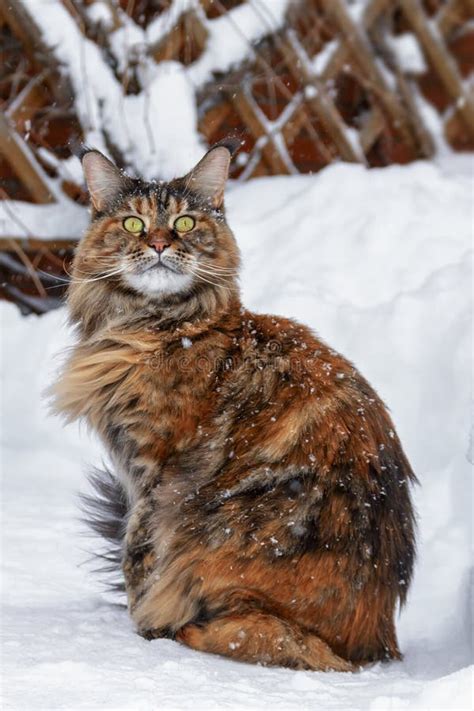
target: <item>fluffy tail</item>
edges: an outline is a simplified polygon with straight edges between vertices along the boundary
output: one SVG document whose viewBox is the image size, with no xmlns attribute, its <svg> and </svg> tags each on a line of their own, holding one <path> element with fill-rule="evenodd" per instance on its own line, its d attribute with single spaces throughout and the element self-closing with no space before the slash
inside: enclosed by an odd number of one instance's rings
<svg viewBox="0 0 474 711">
<path fill-rule="evenodd" d="M 95 571 L 112 575 L 107 581 L 107 585 L 112 589 L 118 591 L 124 591 L 124 584 L 122 574 L 123 545 L 128 513 L 128 503 L 125 491 L 120 481 L 108 469 L 100 470 L 96 468 L 90 473 L 88 478 L 93 490 L 92 494 L 81 494 L 81 509 L 83 516 L 83 520 L 90 529 L 105 540 L 106 546 L 98 552 L 94 552 L 94 556 L 101 560 L 101 564 Z"/>
</svg>

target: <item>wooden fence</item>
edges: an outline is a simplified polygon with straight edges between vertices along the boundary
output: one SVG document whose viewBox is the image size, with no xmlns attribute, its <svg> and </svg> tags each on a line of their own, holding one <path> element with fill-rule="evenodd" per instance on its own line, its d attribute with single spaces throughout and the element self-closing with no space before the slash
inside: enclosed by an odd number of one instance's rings
<svg viewBox="0 0 474 711">
<path fill-rule="evenodd" d="M 436 146 L 425 119 L 427 102 L 437 111 L 442 132 L 456 149 L 474 149 L 474 99 L 465 78 L 474 67 L 472 55 L 474 47 L 474 0 L 366 0 L 294 0 L 289 6 L 285 22 L 276 28 L 267 5 L 255 0 L 203 0 L 174 18 L 168 32 L 145 48 L 150 61 L 175 60 L 190 68 L 204 54 L 213 22 L 225 20 L 241 33 L 232 13 L 241 5 L 251 5 L 263 27 L 257 43 L 242 37 L 249 49 L 241 62 L 196 89 L 199 129 L 210 145 L 230 133 L 237 133 L 245 139 L 242 152 L 232 168 L 234 178 L 242 180 L 259 175 L 313 172 L 338 159 L 373 166 L 432 157 Z M 84 133 L 67 69 L 44 39 L 36 19 L 22 0 L 0 0 L 0 56 L 4 68 L 0 78 L 0 164 L 1 196 L 5 210 L 12 198 L 43 205 L 60 202 L 65 196 L 81 203 L 87 200 L 82 185 L 59 169 L 70 154 L 68 144 L 71 139 L 82 140 Z M 0 294 L 21 304 L 25 311 L 45 311 L 60 302 L 65 268 L 75 241 L 63 238 L 45 242 L 19 228 L 0 238 Z M 113 69 L 126 94 L 141 92 L 139 74 L 131 61 L 123 68 L 113 63 L 109 35 L 130 20 L 144 26 L 159 15 L 159 7 L 151 16 L 148 2 L 108 2 L 113 24 L 107 31 L 90 11 L 95 0 L 57 0 L 66 8 L 83 36 L 95 42 Z M 410 65 L 400 47 L 406 41 L 419 56 L 418 66 Z M 172 4 L 164 0 L 160 5 L 163 18 L 174 10 Z M 58 289 L 55 297 L 45 290 L 45 283 Z M 45 160 L 44 148 L 57 161 Z M 117 162 L 123 159 L 113 142 Z M 364 11 L 355 19 L 357 9 Z"/>
</svg>

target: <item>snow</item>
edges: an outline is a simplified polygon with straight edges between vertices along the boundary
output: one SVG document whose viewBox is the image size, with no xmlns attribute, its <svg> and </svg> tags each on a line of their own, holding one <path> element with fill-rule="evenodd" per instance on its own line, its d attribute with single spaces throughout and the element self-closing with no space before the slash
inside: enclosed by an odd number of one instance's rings
<svg viewBox="0 0 474 711">
<path fill-rule="evenodd" d="M 25 0 L 25 5 L 40 26 L 46 44 L 54 48 L 55 56 L 68 68 L 76 100 L 75 105 L 84 133 L 84 142 L 108 155 L 105 135 L 110 136 L 123 155 L 126 167 L 132 172 L 139 173 L 149 180 L 159 176 L 166 179 L 172 177 L 171 170 L 181 174 L 191 168 L 202 154 L 203 146 L 196 132 L 197 117 L 194 90 L 183 66 L 176 62 L 163 62 L 159 64 L 143 59 L 139 71 L 145 89 L 137 95 L 124 95 L 123 88 L 105 61 L 98 46 L 78 32 L 76 23 L 63 5 L 55 0 Z M 137 26 L 131 34 L 128 24 L 116 37 L 112 45 L 118 54 L 123 53 L 123 47 L 130 37 L 142 36 Z"/>
<path fill-rule="evenodd" d="M 260 0 L 240 5 L 224 15 L 213 20 L 208 20 L 196 0 L 176 0 L 144 30 L 119 9 L 121 27 L 109 34 L 109 50 L 117 62 L 119 71 L 124 72 L 131 62 L 136 63 L 142 89 L 138 94 L 125 94 L 122 83 L 118 81 L 100 48 L 79 31 L 76 22 L 60 0 L 24 0 L 25 7 L 38 25 L 44 40 L 62 66 L 67 67 L 75 99 L 75 108 L 84 133 L 84 142 L 108 155 L 107 145 L 110 140 L 119 150 L 130 173 L 139 173 L 147 179 L 169 179 L 190 169 L 202 154 L 204 145 L 197 133 L 197 111 L 195 91 L 217 71 L 223 72 L 252 54 L 254 44 L 264 36 L 280 27 L 284 19 L 289 0 Z M 148 49 L 176 24 L 182 14 L 194 7 L 208 33 L 205 49 L 197 61 L 187 68 L 177 62 L 155 62 L 148 54 Z M 90 11 L 92 20 L 110 26 L 111 20 L 110 9 L 102 3 L 94 3 Z M 59 173 L 63 175 L 62 166 L 58 166 Z"/>
<path fill-rule="evenodd" d="M 154 19 L 149 23 L 146 29 L 146 33 L 147 39 L 150 44 L 155 44 L 164 38 L 167 34 L 178 22 L 183 13 L 193 10 L 198 11 L 201 18 L 200 6 L 198 0 L 173 0 L 168 9 L 162 12 Z"/>
<path fill-rule="evenodd" d="M 349 0 L 348 6 L 348 10 L 351 17 L 354 23 L 360 25 L 365 14 L 367 9 L 368 4 L 368 0 Z"/>
<path fill-rule="evenodd" d="M 318 54 L 315 55 L 311 62 L 312 68 L 315 74 L 319 76 L 323 74 L 339 45 L 337 40 L 331 40 L 325 44 Z"/>
<path fill-rule="evenodd" d="M 31 237 L 48 240 L 55 239 L 76 239 L 78 233 L 84 230 L 87 226 L 89 219 L 87 210 L 66 198 L 58 204 L 50 204 L 40 205 L 18 201 L 0 201 L 0 236 Z"/>
<path fill-rule="evenodd" d="M 230 187 L 227 211 L 243 253 L 242 287 L 245 304 L 259 311 L 293 316 L 315 328 L 321 336 L 354 361 L 389 404 L 400 435 L 422 485 L 414 492 L 419 515 L 419 555 L 414 584 L 399 621 L 400 642 L 405 655 L 404 662 L 373 666 L 357 674 L 299 672 L 246 665 L 189 650 L 169 640 L 146 641 L 138 637 L 119 599 L 105 592 L 86 564 L 94 542 L 82 536 L 75 491 L 85 488 L 84 468 L 102 458 L 100 447 L 86 431 L 74 426 L 63 429 L 59 421 L 48 416 L 41 394 L 59 367 L 61 350 L 70 342 L 63 309 L 40 317 L 21 318 L 13 305 L 0 304 L 2 343 L 3 556 L 2 560 L 3 708 L 16 710 L 103 709 L 116 711 L 258 709 L 306 710 L 315 709 L 464 709 L 472 706 L 469 597 L 471 473 L 468 458 L 469 443 L 472 306 L 471 298 L 472 160 L 463 156 L 444 156 L 439 164 L 421 163 L 369 171 L 357 165 L 336 164 L 313 176 L 263 178 Z M 24 222 L 38 215 L 19 202 L 14 207 Z M 63 213 L 56 213 L 58 234 L 62 227 Z"/>
<path fill-rule="evenodd" d="M 205 49 L 201 56 L 188 69 L 188 74 L 194 85 L 200 86 L 212 78 L 213 72 L 226 72 L 232 67 L 239 64 L 253 52 L 252 47 L 266 35 L 279 29 L 283 23 L 290 0 L 255 0 L 252 2 L 239 5 L 224 15 L 205 23 L 208 32 L 208 36 Z"/>
<path fill-rule="evenodd" d="M 224 72 L 253 53 L 253 45 L 264 36 L 280 27 L 284 19 L 289 0 L 260 0 L 238 6 L 220 18 L 208 20 L 196 0 L 176 0 L 144 30 L 119 9 L 121 27 L 109 33 L 109 51 L 116 61 L 119 71 L 124 73 L 130 63 L 136 64 L 142 90 L 137 94 L 126 94 L 99 47 L 80 32 L 74 18 L 60 0 L 24 0 L 25 7 L 39 27 L 46 45 L 50 47 L 60 65 L 67 68 L 75 98 L 75 108 L 83 130 L 84 142 L 108 155 L 108 141 L 112 142 L 122 154 L 125 168 L 132 174 L 139 174 L 148 179 L 170 179 L 189 170 L 202 155 L 204 144 L 197 132 L 196 88 L 212 77 L 214 71 Z M 191 9 L 195 10 L 208 33 L 205 49 L 199 59 L 187 68 L 177 62 L 170 61 L 155 63 L 147 50 L 175 25 L 182 14 Z M 75 181 L 82 181 L 73 160 L 57 161 L 43 149 L 42 156 L 55 165 L 60 177 Z M 100 1 L 89 8 L 91 20 L 110 28 L 113 20 L 109 7 Z M 0 234 L 23 236 L 26 230 L 2 215 Z M 75 209 L 63 195 L 56 181 L 50 179 L 51 191 L 69 216 Z M 60 236 L 69 237 L 67 229 Z"/>
<path fill-rule="evenodd" d="M 417 74 L 421 74 L 427 71 L 427 66 L 422 52 L 416 36 L 411 33 L 407 32 L 397 36 L 392 36 L 388 35 L 388 39 L 389 45 L 396 57 L 399 66 L 403 72 Z"/>
<path fill-rule="evenodd" d="M 109 46 L 120 72 L 125 72 L 130 62 L 144 54 L 146 47 L 146 36 L 143 29 L 124 13 L 121 13 L 121 18 L 122 25 L 108 35 Z"/>
<path fill-rule="evenodd" d="M 96 23 L 103 26 L 104 29 L 111 30 L 113 27 L 113 14 L 109 5 L 101 0 L 96 0 L 96 1 L 87 6 L 86 9 L 87 14 L 92 23 Z"/>
</svg>

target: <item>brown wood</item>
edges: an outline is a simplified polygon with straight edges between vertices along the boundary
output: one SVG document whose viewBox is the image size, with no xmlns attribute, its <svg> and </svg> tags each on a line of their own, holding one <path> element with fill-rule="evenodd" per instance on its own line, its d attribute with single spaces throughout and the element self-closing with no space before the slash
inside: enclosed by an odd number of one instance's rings
<svg viewBox="0 0 474 711">
<path fill-rule="evenodd" d="M 38 274 L 37 274 L 30 258 L 21 246 L 16 241 L 12 240 L 11 245 L 12 250 L 17 256 L 21 262 L 26 272 L 33 283 L 38 293 L 42 298 L 46 298 L 47 294 Z"/>
<path fill-rule="evenodd" d="M 289 147 L 291 147 L 296 138 L 302 129 L 305 121 L 305 117 L 304 113 L 300 110 L 293 113 L 293 114 L 283 127 L 281 131 L 283 137 L 286 145 Z"/>
<path fill-rule="evenodd" d="M 68 103 L 73 95 L 69 81 L 59 70 L 59 64 L 50 48 L 44 42 L 41 33 L 32 16 L 25 8 L 21 0 L 0 0 L 0 17 L 10 28 L 12 32 L 22 44 L 24 51 L 35 70 L 39 73 L 47 67 L 50 71 L 45 77 L 46 83 L 59 102 Z"/>
<path fill-rule="evenodd" d="M 437 73 L 440 80 L 454 102 L 457 110 L 469 128 L 474 132 L 474 102 L 471 96 L 464 89 L 462 81 L 455 62 L 446 47 L 440 34 L 435 34 L 429 20 L 419 0 L 399 0 L 400 6 L 418 38 L 428 59 Z"/>
<path fill-rule="evenodd" d="M 237 92 L 231 92 L 230 97 L 233 104 L 257 142 L 260 138 L 265 140 L 259 148 L 263 158 L 272 172 L 279 174 L 288 174 L 288 169 L 286 164 L 280 155 L 279 151 L 271 135 L 267 135 L 265 128 L 258 117 L 249 99 L 242 89 Z"/>
<path fill-rule="evenodd" d="M 370 50 L 370 45 L 365 31 L 354 23 L 348 12 L 343 0 L 322 0 L 327 15 L 332 18 L 335 23 L 339 28 L 344 41 L 363 77 L 365 86 L 375 94 L 382 108 L 389 118 L 394 128 L 403 135 L 408 145 L 416 146 L 416 142 L 409 125 L 406 113 L 396 93 L 387 83 Z"/>
<path fill-rule="evenodd" d="M 350 58 L 350 53 L 345 43 L 341 43 L 335 50 L 321 76 L 325 82 L 333 78 L 339 73 Z M 390 9 L 393 9 L 393 0 L 372 0 L 367 7 L 363 15 L 362 21 L 363 27 L 366 31 L 370 30 L 371 26 L 378 20 L 383 13 Z"/>
<path fill-rule="evenodd" d="M 434 155 L 435 149 L 435 145 L 430 133 L 427 129 L 419 112 L 417 104 L 414 96 L 414 92 L 418 91 L 417 87 L 404 76 L 402 72 L 398 69 L 397 74 L 397 85 L 401 96 L 408 110 L 409 119 L 413 132 L 416 137 L 418 142 L 420 155 L 425 158 L 430 158 Z"/>
<path fill-rule="evenodd" d="M 13 130 L 8 121 L 2 113 L 0 113 L 0 152 L 8 161 L 17 175 L 21 178 L 31 194 L 36 203 L 51 203 L 55 202 L 44 173 L 34 157 L 31 151 L 21 137 Z"/>
<path fill-rule="evenodd" d="M 14 243 L 26 251 L 32 251 L 48 249 L 56 251 L 74 249 L 77 245 L 77 241 L 69 238 L 40 239 L 32 237 L 26 238 L 15 236 L 5 236 L 0 238 L 0 251 L 13 252 L 17 251 L 14 245 Z"/>
<path fill-rule="evenodd" d="M 281 93 L 281 95 L 289 101 L 293 100 L 293 94 L 271 65 L 259 51 L 255 53 L 255 49 L 242 32 L 236 27 L 243 40 L 247 42 L 249 48 L 255 55 L 255 62 L 256 68 L 271 76 L 275 86 Z M 332 160 L 332 156 L 312 125 L 311 118 L 307 110 L 306 106 L 302 106 L 302 111 L 305 115 L 304 127 L 318 151 L 323 155 L 329 164 Z M 278 33 L 274 33 L 273 38 L 276 44 L 281 50 L 282 41 Z M 213 0 L 215 6 L 224 14 L 226 9 L 219 0 Z"/>
<path fill-rule="evenodd" d="M 192 52 L 191 56 L 186 58 L 185 64 L 189 64 L 194 59 L 201 53 L 205 46 L 208 34 L 207 29 L 195 11 L 192 10 L 184 13 L 180 18 L 177 25 L 173 27 L 169 33 L 158 42 L 153 44 L 148 48 L 148 52 L 157 62 L 169 60 L 173 59 L 177 60 L 188 42 L 192 44 Z"/>
<path fill-rule="evenodd" d="M 30 80 L 24 88 L 7 108 L 6 115 L 13 124 L 18 132 L 22 133 L 25 129 L 25 123 L 32 120 L 37 111 L 45 105 L 46 98 L 46 94 L 41 85 L 45 78 L 47 72 L 43 72 Z"/>
<path fill-rule="evenodd" d="M 74 20 L 79 27 L 83 35 L 87 35 L 87 29 L 91 24 L 88 16 L 83 5 L 81 3 L 77 3 L 73 0 L 60 0 L 61 3 Z"/>
<path fill-rule="evenodd" d="M 324 85 L 309 68 L 310 60 L 305 53 L 304 49 L 293 35 L 287 32 L 286 41 L 282 45 L 282 50 L 287 61 L 287 66 L 309 87 L 314 89 L 314 93 L 308 92 L 306 99 L 307 103 L 318 117 L 327 132 L 333 141 L 343 159 L 349 162 L 364 162 L 363 153 L 357 153 L 347 137 L 347 128 Z"/>
<path fill-rule="evenodd" d="M 381 111 L 375 106 L 374 106 L 362 127 L 360 131 L 360 143 L 365 154 L 367 154 L 376 142 L 383 130 L 385 125 L 385 119 Z"/>
<path fill-rule="evenodd" d="M 120 18 L 115 0 L 105 0 L 105 3 L 109 9 L 113 20 L 113 31 L 121 27 L 122 23 Z M 86 4 L 89 5 L 95 0 L 85 0 Z"/>
<path fill-rule="evenodd" d="M 385 40 L 387 31 L 414 31 L 431 68 L 417 83 L 442 114 L 448 108 L 451 116 L 445 123 L 445 132 L 452 145 L 463 150 L 474 149 L 472 97 L 467 97 L 460 75 L 469 71 L 469 36 L 465 41 L 462 61 L 456 43 L 468 34 L 462 25 L 474 12 L 474 0 L 437 0 L 429 6 L 419 0 L 368 0 L 361 22 L 356 27 L 347 9 L 350 0 L 300 0 L 285 27 L 276 33 L 266 29 L 265 13 L 259 13 L 265 38 L 257 45 L 249 44 L 249 59 L 229 73 L 224 85 L 240 89 L 235 96 L 220 87 L 218 80 L 212 80 L 198 93 L 201 132 L 209 143 L 232 131 L 246 139 L 249 159 L 242 178 L 279 173 L 317 170 L 339 157 L 348 161 L 360 160 L 362 152 L 369 165 L 380 165 L 432 155 L 433 146 L 416 103 L 417 85 L 409 80 L 395 59 L 392 63 L 380 49 L 379 32 Z M 64 129 L 77 119 L 72 113 L 66 116 L 73 99 L 71 86 L 52 49 L 47 46 L 25 0 L 0 0 L 0 18 L 6 38 L 12 33 L 12 76 L 8 76 L 3 95 L 5 117 L 0 117 L 0 176 L 11 197 L 51 203 L 47 176 L 21 135 L 32 120 L 30 145 L 44 145 L 60 158 L 68 157 L 66 145 L 72 134 Z M 31 277 L 31 267 L 40 273 L 46 257 L 49 269 L 61 274 L 64 250 L 70 254 L 77 242 L 71 239 L 43 240 L 14 236 L 0 239 L 0 251 L 6 259 L 1 276 L 7 285 L 1 295 L 29 307 L 26 301 L 39 292 Z M 175 59 L 184 63 L 193 62 L 206 45 L 207 31 L 200 14 L 184 13 L 166 37 L 150 49 L 156 60 Z M 105 56 L 110 51 L 108 39 L 100 25 L 90 21 L 86 6 L 95 0 L 60 0 L 72 15 L 80 31 L 95 42 Z M 152 10 L 146 10 L 146 23 L 140 21 L 127 1 L 104 0 L 113 12 L 115 27 L 120 26 L 123 13 L 128 11 L 143 27 L 153 18 Z M 335 40 L 334 51 L 319 76 L 314 76 L 313 54 L 330 39 Z M 223 15 L 236 3 L 200 0 L 201 6 L 212 8 L 212 17 Z M 80 203 L 86 197 L 78 186 L 63 180 L 59 190 Z M 31 265 L 21 265 L 9 273 L 9 261 L 19 252 L 12 244 L 27 252 Z M 123 78 L 124 93 L 140 90 L 133 65 Z M 347 133 L 347 125 L 357 126 L 361 151 L 360 155 Z M 293 27 L 298 46 L 288 42 L 287 27 Z M 395 79 L 392 83 L 381 66 L 383 62 Z M 81 130 L 78 121 L 71 132 L 80 136 Z M 234 176 L 240 174 L 242 166 L 234 165 Z M 51 307 L 48 293 L 45 310 Z M 442 95 L 441 103 L 432 97 Z M 272 123 L 265 119 L 279 117 Z"/>
<path fill-rule="evenodd" d="M 214 135 L 217 132 L 228 116 L 231 109 L 231 105 L 228 100 L 225 98 L 208 110 L 205 114 L 202 121 L 202 130 L 208 140 L 210 136 Z"/>
<path fill-rule="evenodd" d="M 418 91 L 417 87 L 414 80 L 410 81 L 405 75 L 399 64 L 396 54 L 387 40 L 387 34 L 388 24 L 382 16 L 379 21 L 375 22 L 372 28 L 371 35 L 376 53 L 385 63 L 396 79 L 398 93 L 406 108 L 407 118 L 417 142 L 418 155 L 422 157 L 428 158 L 432 156 L 435 148 L 433 140 L 430 134 L 425 126 L 413 94 Z"/>
<path fill-rule="evenodd" d="M 439 11 L 436 17 L 437 24 L 442 36 L 446 39 L 465 21 L 468 19 L 470 13 L 474 14 L 474 4 L 473 0 L 448 0 Z"/>
</svg>

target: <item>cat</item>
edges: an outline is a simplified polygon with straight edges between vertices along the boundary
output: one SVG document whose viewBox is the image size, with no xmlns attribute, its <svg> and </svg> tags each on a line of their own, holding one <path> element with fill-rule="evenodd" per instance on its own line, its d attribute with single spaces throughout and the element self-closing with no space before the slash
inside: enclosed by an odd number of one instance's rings
<svg viewBox="0 0 474 711">
<path fill-rule="evenodd" d="M 140 634 L 147 638 L 169 637 L 196 649 L 242 661 L 300 669 L 350 671 L 375 660 L 400 659 L 394 620 L 398 605 L 405 601 L 414 563 L 415 527 L 410 491 L 415 478 L 383 402 L 354 366 L 299 323 L 285 318 L 251 313 L 241 305 L 238 284 L 239 252 L 224 211 L 224 189 L 236 141 L 229 139 L 213 146 L 186 176 L 167 182 L 147 182 L 127 176 L 97 150 L 84 149 L 82 163 L 92 205 L 92 221 L 75 254 L 68 297 L 70 317 L 79 337 L 53 389 L 55 409 L 69 421 L 84 418 L 105 444 L 114 471 L 95 475 L 97 499 L 91 501 L 93 527 L 116 544 L 130 613 Z M 275 239 L 288 239 L 276 230 Z"/>
</svg>

